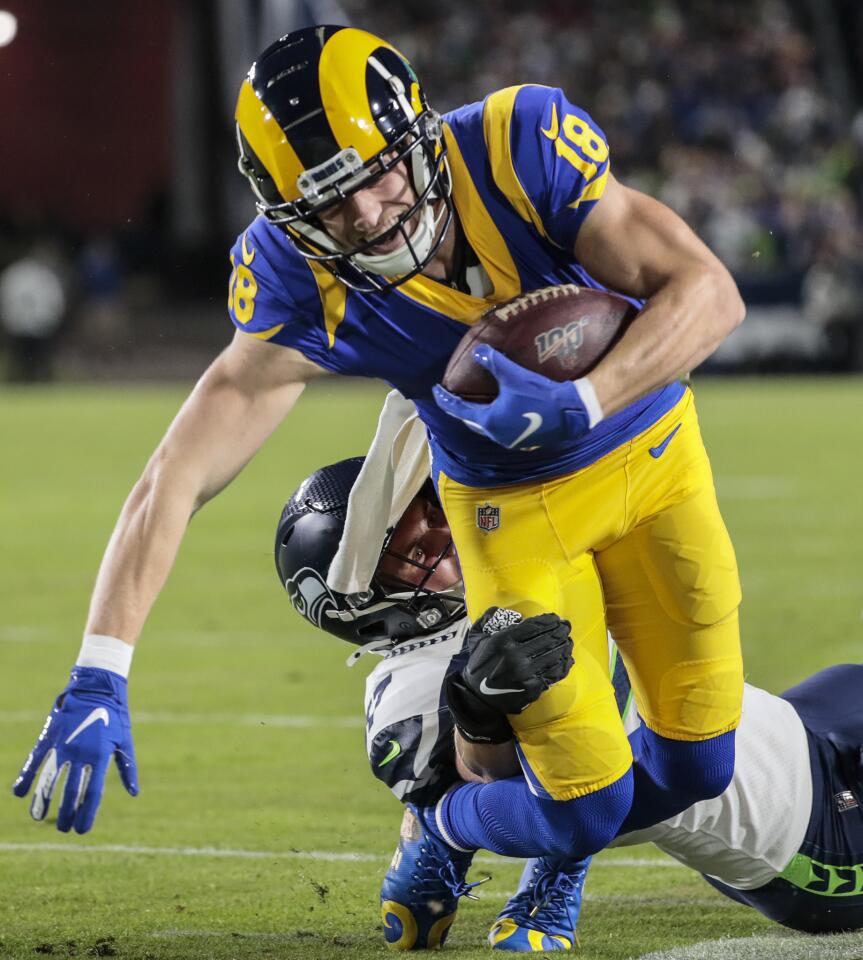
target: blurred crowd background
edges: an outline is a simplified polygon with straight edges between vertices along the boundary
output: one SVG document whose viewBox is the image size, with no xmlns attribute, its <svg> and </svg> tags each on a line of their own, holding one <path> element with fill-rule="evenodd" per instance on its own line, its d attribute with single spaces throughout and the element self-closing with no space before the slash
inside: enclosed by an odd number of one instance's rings
<svg viewBox="0 0 863 960">
<path fill-rule="evenodd" d="M 513 0 L 403 0 L 397 5 L 361 0 L 150 0 L 145 6 L 132 0 L 0 0 L 0 112 L 4 118 L 0 196 L 0 343 L 6 375 L 12 379 L 185 377 L 197 372 L 232 334 L 223 304 L 229 271 L 226 250 L 254 213 L 251 196 L 235 169 L 232 117 L 235 92 L 253 57 L 276 36 L 311 22 L 343 22 L 373 30 L 393 42 L 413 61 L 433 105 L 444 111 L 516 82 L 559 85 L 605 129 L 617 177 L 663 200 L 682 215 L 731 268 L 749 305 L 749 319 L 712 360 L 714 370 L 862 370 L 863 366 L 863 4 L 855 0 L 551 0 L 539 4 Z"/>
</svg>

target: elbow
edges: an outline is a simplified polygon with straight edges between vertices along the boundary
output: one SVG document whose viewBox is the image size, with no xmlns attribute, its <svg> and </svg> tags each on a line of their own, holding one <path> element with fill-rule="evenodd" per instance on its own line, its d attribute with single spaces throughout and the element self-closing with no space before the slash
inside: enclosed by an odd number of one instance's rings
<svg viewBox="0 0 863 960">
<path fill-rule="evenodd" d="M 729 298 L 730 327 L 729 332 L 742 324 L 746 315 L 746 306 L 738 289 L 735 282 L 731 280 L 733 293 Z"/>
<path fill-rule="evenodd" d="M 152 460 L 134 485 L 127 499 L 126 509 L 136 512 L 146 509 L 147 505 L 152 499 L 157 481 L 157 472 L 153 469 Z"/>
<path fill-rule="evenodd" d="M 723 338 L 728 335 L 743 322 L 746 314 L 746 307 L 735 281 L 726 268 L 720 264 L 715 274 L 714 282 L 715 296 L 719 309 L 717 313 L 722 319 L 722 328 L 721 333 Z"/>
<path fill-rule="evenodd" d="M 177 511 L 186 511 L 188 520 L 207 500 L 195 473 L 189 469 L 182 456 L 178 456 L 167 444 L 163 443 L 156 449 L 132 491 L 129 501 L 137 507 L 146 511 L 154 509 L 161 511 L 168 505 L 171 513 L 176 515 Z"/>
</svg>

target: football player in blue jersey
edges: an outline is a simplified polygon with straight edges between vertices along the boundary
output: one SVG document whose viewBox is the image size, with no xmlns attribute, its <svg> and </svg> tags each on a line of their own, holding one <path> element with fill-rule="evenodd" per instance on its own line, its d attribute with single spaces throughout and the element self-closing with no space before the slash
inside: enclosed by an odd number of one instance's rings
<svg viewBox="0 0 863 960">
<path fill-rule="evenodd" d="M 462 779 L 488 785 L 462 787 L 468 791 L 488 790 L 491 777 L 510 777 L 510 797 L 526 808 L 536 804 L 513 749 L 512 732 L 495 709 L 488 711 L 488 728 L 503 727 L 500 745 L 475 747 L 456 733 L 448 699 L 479 665 L 484 676 L 489 662 L 516 634 L 536 658 L 526 671 L 522 660 L 498 662 L 497 685 L 527 686 L 539 675 L 555 680 L 540 655 L 551 632 L 541 616 L 491 634 L 486 616 L 472 629 L 460 599 L 458 566 L 449 529 L 432 487 L 418 475 L 395 500 L 409 503 L 384 538 L 368 536 L 367 510 L 390 485 L 373 464 L 358 457 L 324 467 L 305 480 L 282 512 L 275 543 L 276 567 L 295 609 L 312 624 L 381 657 L 365 681 L 366 746 L 371 770 L 406 806 L 398 847 L 380 889 L 383 930 L 387 944 L 400 950 L 442 946 L 456 916 L 458 901 L 477 884 L 466 881 L 474 851 L 451 847 L 437 829 L 433 806 Z M 666 822 L 616 838 L 615 847 L 650 841 L 704 877 L 723 894 L 788 927 L 813 933 L 855 930 L 863 927 L 863 665 L 829 667 L 778 697 L 747 684 L 733 780 L 718 798 L 698 802 Z M 528 861 L 518 888 L 493 923 L 488 939 L 494 949 L 523 952 L 573 949 L 589 861 L 543 856 Z M 609 637 L 609 676 L 638 763 L 643 729 L 635 710 L 627 673 Z M 351 570 L 372 572 L 361 593 L 345 594 L 329 584 L 345 561 Z"/>
<path fill-rule="evenodd" d="M 44 817 L 60 770 L 70 769 L 57 827 L 85 831 L 92 825 L 110 755 L 117 756 L 131 792 L 137 790 L 124 692 L 133 646 L 171 567 L 191 515 L 230 482 L 294 405 L 308 380 L 328 372 L 381 378 L 414 400 L 431 439 L 436 484 L 458 548 L 471 616 L 495 604 L 529 615 L 551 611 L 572 622 L 576 663 L 567 677 L 512 720 L 538 795 L 567 804 L 567 830 L 547 842 L 581 857 L 601 848 L 622 829 L 653 823 L 725 788 L 733 769 L 734 733 L 741 710 L 742 670 L 737 618 L 740 595 L 734 552 L 719 512 L 690 392 L 676 379 L 704 359 L 744 315 L 740 297 L 727 270 L 673 212 L 613 178 L 606 139 L 593 119 L 557 89 L 529 85 L 509 88 L 442 117 L 430 108 L 412 67 L 392 45 L 359 29 L 321 26 L 284 36 L 260 55 L 241 88 L 236 111 L 240 167 L 252 186 L 260 214 L 232 249 L 229 310 L 238 333 L 197 384 L 124 505 L 98 575 L 78 663 L 14 789 L 24 797 L 44 760 L 30 812 Z M 448 358 L 466 330 L 489 306 L 532 289 L 567 283 L 618 290 L 644 308 L 591 376 L 560 385 L 512 365 L 491 350 L 475 354 L 499 380 L 499 397 L 487 407 L 466 403 L 438 386 Z M 606 622 L 611 626 L 629 668 L 645 730 L 641 764 L 636 771 L 605 667 Z M 454 793 L 443 815 L 447 828 L 468 840 L 470 811 Z M 534 428 L 525 448 L 525 421 Z"/>
</svg>

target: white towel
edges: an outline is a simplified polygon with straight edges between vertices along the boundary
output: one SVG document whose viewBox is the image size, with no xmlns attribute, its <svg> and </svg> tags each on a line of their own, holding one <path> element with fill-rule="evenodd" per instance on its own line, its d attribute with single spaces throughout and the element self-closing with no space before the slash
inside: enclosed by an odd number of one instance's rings
<svg viewBox="0 0 863 960">
<path fill-rule="evenodd" d="M 368 589 L 375 572 L 387 531 L 394 526 L 430 474 L 430 454 L 425 427 L 419 419 L 414 404 L 394 390 L 387 395 L 378 423 L 377 430 L 364 464 L 350 493 L 344 531 L 327 577 L 327 583 L 333 589 L 344 594 L 360 593 Z"/>
</svg>

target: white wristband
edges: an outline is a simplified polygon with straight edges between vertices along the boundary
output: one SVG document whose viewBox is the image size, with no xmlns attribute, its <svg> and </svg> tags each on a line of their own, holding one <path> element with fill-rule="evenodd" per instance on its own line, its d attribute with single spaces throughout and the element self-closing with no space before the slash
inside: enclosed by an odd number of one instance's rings
<svg viewBox="0 0 863 960">
<path fill-rule="evenodd" d="M 108 670 L 127 678 L 129 673 L 134 650 L 133 646 L 115 637 L 95 634 L 86 634 L 83 639 L 82 645 L 76 662 L 76 666 L 96 668 Z"/>
<path fill-rule="evenodd" d="M 584 406 L 589 418 L 589 429 L 591 429 L 605 418 L 594 388 L 590 380 L 586 376 L 573 381 L 573 384 Z"/>
</svg>

